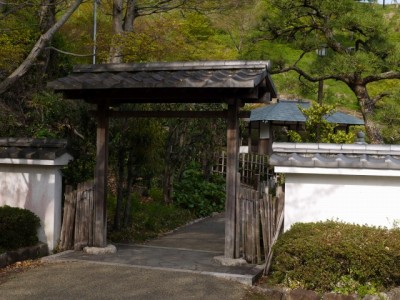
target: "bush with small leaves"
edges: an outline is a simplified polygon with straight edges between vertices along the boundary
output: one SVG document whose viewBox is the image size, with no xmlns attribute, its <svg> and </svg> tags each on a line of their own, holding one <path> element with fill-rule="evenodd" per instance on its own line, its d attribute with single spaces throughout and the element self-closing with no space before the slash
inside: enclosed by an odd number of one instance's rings
<svg viewBox="0 0 400 300">
<path fill-rule="evenodd" d="M 12 250 L 20 247 L 24 247 L 34 245 L 38 242 L 37 230 L 40 225 L 40 219 L 32 212 L 26 209 L 7 206 L 0 207 L 0 248 L 7 250 Z"/>
<path fill-rule="evenodd" d="M 388 229 L 356 225 L 332 221 L 313 223 L 299 223 L 295 224 L 279 238 L 274 247 L 274 255 L 268 277 L 272 284 L 282 284 L 294 288 L 298 287 L 317 291 L 321 293 L 332 291 L 347 294 L 356 293 L 360 296 L 386 290 L 400 285 L 400 228 Z"/>
</svg>

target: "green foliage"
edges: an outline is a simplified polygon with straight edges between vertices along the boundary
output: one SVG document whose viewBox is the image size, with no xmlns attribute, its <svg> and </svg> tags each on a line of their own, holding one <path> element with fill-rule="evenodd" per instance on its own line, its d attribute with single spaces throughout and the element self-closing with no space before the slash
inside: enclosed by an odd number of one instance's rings
<svg viewBox="0 0 400 300">
<path fill-rule="evenodd" d="M 167 124 L 168 131 L 165 146 L 165 152 L 164 156 L 165 162 L 165 170 L 163 175 L 164 187 L 164 200 L 171 203 L 173 195 L 171 195 L 173 188 L 174 177 L 181 178 L 184 170 L 193 167 L 193 161 L 201 162 L 201 168 L 205 178 L 209 177 L 211 173 L 211 168 L 216 159 L 215 155 L 220 152 L 224 146 L 226 131 L 226 124 L 224 120 L 220 119 L 169 119 Z M 223 109 L 223 104 L 183 104 L 178 106 L 182 110 L 204 111 L 202 110 L 218 110 Z"/>
<path fill-rule="evenodd" d="M 193 219 L 193 215 L 187 210 L 178 207 L 174 205 L 167 205 L 160 201 L 149 199 L 141 199 L 138 195 L 134 195 L 131 199 L 132 203 L 131 207 L 132 223 L 131 225 L 118 231 L 110 231 L 108 237 L 115 242 L 142 242 L 174 229 L 185 224 Z M 116 197 L 110 197 L 108 205 L 108 213 L 111 220 L 115 209 Z"/>
<path fill-rule="evenodd" d="M 390 56 L 392 49 L 388 36 L 387 24 L 377 6 L 369 6 L 361 5 L 352 0 L 330 1 L 311 0 L 305 6 L 301 0 L 273 0 L 268 2 L 269 7 L 265 11 L 266 15 L 262 20 L 262 25 L 269 29 L 263 34 L 272 37 L 278 37 L 281 42 L 288 43 L 297 49 L 313 54 L 315 63 L 309 66 L 311 72 L 324 72 L 328 74 L 332 72 L 340 73 L 344 70 L 344 72 L 373 72 L 376 67 L 382 68 L 384 61 L 383 53 Z M 330 46 L 332 49 L 324 61 L 317 59 L 314 51 L 324 44 Z M 346 53 L 334 47 L 355 47 L 359 50 L 354 53 Z M 328 30 L 331 35 L 325 34 Z M 334 42 L 338 43 L 333 47 Z"/>
<path fill-rule="evenodd" d="M 10 72 L 17 67 L 29 50 L 32 43 L 32 36 L 31 31 L 27 30 L 19 32 L 17 36 L 12 36 L 14 35 L 4 33 L 0 33 L 0 69 Z"/>
<path fill-rule="evenodd" d="M 67 139 L 69 143 L 68 148 L 69 153 L 75 158 L 62 172 L 68 184 L 75 184 L 80 183 L 92 178 L 95 161 L 95 135 L 92 133 L 95 132 L 95 124 L 93 119 L 88 116 L 88 106 L 81 101 L 76 101 L 63 99 L 61 95 L 46 91 L 41 92 L 33 95 L 31 99 L 28 103 L 29 110 L 27 116 L 30 126 L 24 130 L 27 136 L 32 136 L 36 138 L 62 138 Z"/>
<path fill-rule="evenodd" d="M 344 131 L 340 130 L 335 133 L 335 127 L 337 127 L 337 124 L 329 123 L 326 119 L 326 117 L 334 113 L 334 106 L 322 104 L 314 103 L 308 108 L 303 108 L 299 106 L 299 108 L 306 117 L 305 128 L 305 132 L 299 133 L 295 131 L 289 130 L 288 134 L 290 138 L 293 142 L 311 142 L 334 143 L 353 143 L 355 138 L 354 133 L 345 133 Z"/>
<path fill-rule="evenodd" d="M 178 12 L 171 12 L 167 14 L 159 14 L 142 19 L 140 18 L 135 21 L 135 28 L 134 32 L 128 32 L 118 35 L 114 35 L 106 34 L 104 43 L 108 46 L 99 48 L 99 56 L 102 61 L 106 61 L 109 55 L 109 44 L 112 43 L 122 49 L 124 62 L 161 61 L 179 61 L 200 60 L 206 57 L 208 60 L 217 59 L 235 59 L 237 54 L 235 50 L 229 48 L 229 41 L 224 39 L 225 35 L 215 31 L 209 18 L 205 15 L 198 13 L 188 13 L 183 16 Z"/>
<path fill-rule="evenodd" d="M 219 212 L 223 210 L 225 206 L 225 182 L 222 177 L 215 175 L 212 176 L 209 181 L 205 179 L 203 174 L 196 165 L 184 171 L 179 181 L 174 186 L 174 203 L 183 208 L 191 210 L 195 215 L 201 217 L 210 215 L 213 212 Z"/>
<path fill-rule="evenodd" d="M 17 248 L 29 246 L 34 245 L 38 242 L 37 231 L 40 225 L 40 219 L 35 214 L 28 210 L 19 208 L 11 207 L 7 205 L 0 207 L 0 248 L 7 250 L 12 250 Z"/>
<path fill-rule="evenodd" d="M 37 24 L 35 24 L 34 10 L 30 7 L 25 7 L 25 9 L 18 10 L 14 13 L 8 14 L 7 16 L 1 15 L 0 22 L 0 71 L 3 70 L 8 73 L 16 68 L 30 51 L 38 35 L 38 29 Z"/>
<path fill-rule="evenodd" d="M 378 105 L 378 110 L 375 116 L 375 120 L 381 124 L 382 124 L 382 133 L 384 140 L 385 144 L 400 144 L 400 133 L 399 129 L 400 125 L 400 108 L 399 103 L 400 95 L 399 91 L 391 96 L 382 100 Z"/>
<path fill-rule="evenodd" d="M 398 10 L 393 6 L 382 9 L 381 5 L 365 5 L 352 0 L 332 1 L 311 0 L 306 2 L 299 0 L 272 0 L 263 1 L 265 6 L 264 15 L 260 20 L 260 29 L 255 36 L 260 42 L 248 48 L 258 48 L 258 56 L 267 52 L 276 45 L 284 44 L 291 54 L 280 57 L 276 54 L 271 56 L 273 60 L 273 73 L 286 72 L 290 69 L 288 94 L 298 96 L 315 99 L 317 92 L 311 94 L 309 88 L 302 90 L 301 86 L 316 86 L 315 82 L 323 78 L 325 83 L 329 78 L 329 83 L 325 87 L 324 101 L 360 111 L 366 121 L 367 132 L 373 142 L 381 142 L 379 131 L 379 126 L 372 125 L 372 118 L 385 126 L 378 118 L 374 118 L 375 106 L 368 103 L 374 102 L 376 96 L 394 91 L 379 74 L 387 74 L 393 71 L 398 85 L 398 76 L 400 56 Z M 277 79 L 277 87 L 281 90 L 281 94 L 286 94 L 286 83 L 281 74 L 273 77 Z M 327 54 L 322 57 L 318 56 L 315 51 L 322 46 L 327 47 Z M 293 93 L 292 86 L 298 78 L 299 86 Z M 251 58 L 258 58 L 257 54 Z"/>
<path fill-rule="evenodd" d="M 144 184 L 148 186 L 152 177 L 161 172 L 163 165 L 163 149 L 166 130 L 160 120 L 141 118 L 131 118 L 129 119 L 110 120 L 110 170 L 117 180 L 117 185 L 123 185 L 128 186 L 128 180 L 132 178 L 131 184 L 135 183 L 140 177 Z M 149 109 L 150 105 L 135 106 L 129 105 L 121 105 L 119 109 L 122 110 Z M 120 174 L 122 169 L 124 174 Z"/>
<path fill-rule="evenodd" d="M 379 291 L 387 290 L 400 284 L 400 230 L 379 228 L 355 225 L 331 221 L 313 223 L 299 223 L 295 224 L 279 238 L 274 248 L 274 253 L 269 276 L 271 283 L 282 284 L 294 288 L 299 287 L 324 292 L 335 291 L 348 294 L 357 293 L 361 296 Z"/>
<path fill-rule="evenodd" d="M 349 274 L 351 275 L 345 275 L 341 276 L 339 281 L 335 286 L 333 290 L 333 292 L 342 294 L 347 295 L 351 294 L 356 293 L 361 297 L 363 297 L 367 295 L 373 295 L 377 293 L 377 290 L 375 286 L 369 282 L 366 284 L 362 284 L 356 280 L 354 278 L 354 274 Z"/>
<path fill-rule="evenodd" d="M 163 191 L 159 188 L 155 187 L 151 187 L 149 191 L 149 197 L 156 202 L 161 203 L 163 200 Z"/>
<path fill-rule="evenodd" d="M 56 94 L 44 91 L 33 95 L 32 100 L 28 104 L 31 109 L 28 116 L 32 119 L 33 123 L 30 127 L 31 135 L 37 138 L 57 138 L 63 131 L 63 119 L 71 115 L 72 111 L 70 102 L 63 100 L 61 95 Z"/>
</svg>

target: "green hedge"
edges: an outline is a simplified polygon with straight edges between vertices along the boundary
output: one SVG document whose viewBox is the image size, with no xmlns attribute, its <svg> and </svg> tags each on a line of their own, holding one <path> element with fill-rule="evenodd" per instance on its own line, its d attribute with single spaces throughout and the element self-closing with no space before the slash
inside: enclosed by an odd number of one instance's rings
<svg viewBox="0 0 400 300">
<path fill-rule="evenodd" d="M 346 294 L 357 293 L 361 296 L 389 289 L 400 285 L 400 229 L 388 229 L 354 225 L 331 221 L 315 223 L 300 223 L 293 225 L 291 229 L 281 236 L 274 247 L 274 255 L 271 265 L 269 277 L 272 284 L 281 284 L 294 288 L 300 287 L 321 292 L 333 291 Z"/>
<path fill-rule="evenodd" d="M 40 225 L 40 219 L 35 214 L 30 211 L 26 209 L 17 208 L 8 206 L 2 206 L 0 209 L 0 248 L 7 250 L 12 250 L 20 247 L 24 247 L 34 245 L 38 242 L 37 234 L 37 230 Z"/>
</svg>

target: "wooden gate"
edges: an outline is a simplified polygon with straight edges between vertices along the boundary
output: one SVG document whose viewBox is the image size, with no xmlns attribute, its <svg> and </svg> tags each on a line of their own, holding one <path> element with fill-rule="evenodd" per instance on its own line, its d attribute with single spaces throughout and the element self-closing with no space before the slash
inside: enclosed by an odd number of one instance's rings
<svg viewBox="0 0 400 300">
<path fill-rule="evenodd" d="M 66 186 L 64 205 L 63 220 L 59 247 L 61 251 L 73 249 L 80 250 L 84 247 L 93 245 L 94 194 L 94 181 L 89 181 L 79 185 L 75 191 L 71 186 Z"/>
<path fill-rule="evenodd" d="M 242 254 L 247 262 L 260 264 L 264 260 L 266 264 L 266 269 L 268 269 L 272 255 L 272 247 L 281 232 L 283 225 L 284 194 L 281 186 L 276 186 L 276 191 L 275 195 L 270 194 L 269 189 L 264 183 L 258 191 L 253 188 L 242 184 L 240 188 L 238 213 L 240 225 L 241 246 Z"/>
<path fill-rule="evenodd" d="M 272 247 L 279 235 L 283 227 L 284 193 L 281 186 L 276 183 L 275 176 L 269 166 L 268 161 L 268 156 L 264 155 L 241 153 L 239 157 L 239 174 L 240 182 L 237 183 L 240 187 L 236 208 L 236 218 L 237 222 L 236 231 L 236 236 L 240 237 L 236 242 L 241 255 L 247 262 L 261 264 L 264 260 L 266 264 L 266 269 L 268 269 L 272 254 Z M 226 176 L 226 153 L 222 152 L 217 163 L 213 168 L 213 172 Z"/>
</svg>

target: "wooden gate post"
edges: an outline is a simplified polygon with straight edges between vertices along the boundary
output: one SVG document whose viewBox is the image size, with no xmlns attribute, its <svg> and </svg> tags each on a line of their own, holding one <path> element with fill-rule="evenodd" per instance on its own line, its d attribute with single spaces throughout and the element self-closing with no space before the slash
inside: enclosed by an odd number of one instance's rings
<svg viewBox="0 0 400 300">
<path fill-rule="evenodd" d="M 239 254 L 239 249 L 236 249 L 236 207 L 236 199 L 238 195 L 237 186 L 237 178 L 239 162 L 238 158 L 239 156 L 239 121 L 238 112 L 239 108 L 238 104 L 238 100 L 235 100 L 233 104 L 228 104 L 227 134 L 227 164 L 226 187 L 225 219 L 225 247 L 224 256 L 227 258 L 238 258 Z"/>
<path fill-rule="evenodd" d="M 106 208 L 107 186 L 108 153 L 108 132 L 109 130 L 108 109 L 107 105 L 102 104 L 98 105 L 97 116 L 97 123 L 98 121 L 97 130 L 96 153 L 95 182 L 94 213 L 94 223 L 93 225 L 94 229 L 93 246 L 100 247 L 105 247 L 107 242 L 106 229 L 107 222 L 106 221 Z"/>
</svg>

